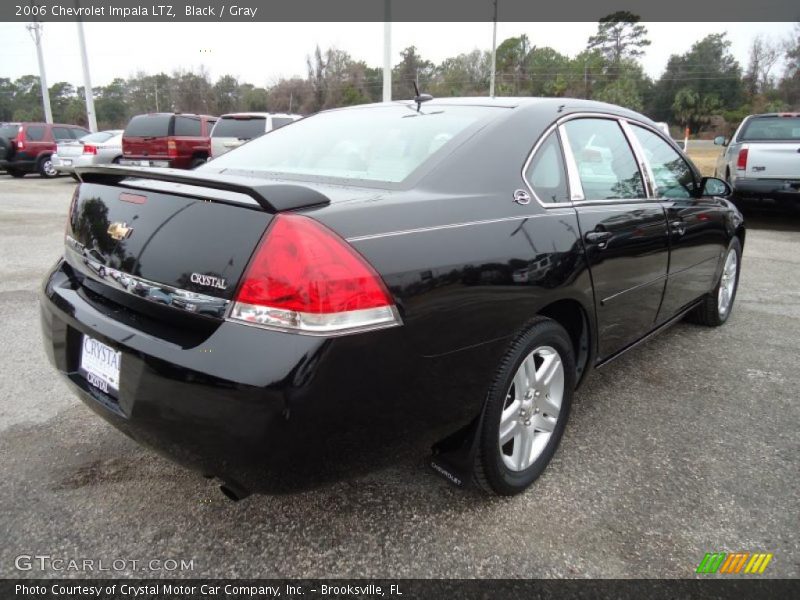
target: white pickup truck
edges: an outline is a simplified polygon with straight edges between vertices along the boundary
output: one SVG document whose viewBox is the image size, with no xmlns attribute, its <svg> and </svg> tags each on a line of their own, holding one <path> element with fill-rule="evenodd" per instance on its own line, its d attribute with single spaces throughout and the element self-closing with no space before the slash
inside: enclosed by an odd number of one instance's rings
<svg viewBox="0 0 800 600">
<path fill-rule="evenodd" d="M 771 199 L 800 208 L 800 113 L 771 113 L 747 116 L 729 141 L 723 136 L 715 137 L 714 144 L 725 146 L 725 150 L 718 159 L 714 175 L 725 180 L 732 186 L 734 199 Z"/>
</svg>

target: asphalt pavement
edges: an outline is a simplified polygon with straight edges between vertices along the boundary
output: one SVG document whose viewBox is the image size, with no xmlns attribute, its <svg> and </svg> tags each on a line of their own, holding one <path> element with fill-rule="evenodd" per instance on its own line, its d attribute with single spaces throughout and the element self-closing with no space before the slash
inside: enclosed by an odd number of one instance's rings
<svg viewBox="0 0 800 600">
<path fill-rule="evenodd" d="M 800 577 L 800 402 L 800 217 L 750 212 L 740 290 L 731 320 L 715 330 L 682 323 L 597 372 L 580 388 L 562 446 L 544 476 L 525 494 L 511 499 L 492 499 L 476 491 L 459 491 L 426 469 L 424 456 L 401 456 L 393 467 L 365 477 L 293 496 L 253 496 L 236 504 L 226 499 L 214 484 L 143 449 L 108 425 L 72 396 L 45 360 L 38 318 L 37 287 L 62 250 L 65 214 L 75 184 L 69 179 L 43 180 L 31 175 L 18 181 L 0 173 L 0 484 L 0 577 L 168 576 L 205 577 L 692 577 L 705 552 L 760 551 L 775 554 L 764 577 Z M 62 560 L 94 560 L 92 569 L 72 570 Z M 98 573 L 99 563 L 112 569 Z"/>
</svg>

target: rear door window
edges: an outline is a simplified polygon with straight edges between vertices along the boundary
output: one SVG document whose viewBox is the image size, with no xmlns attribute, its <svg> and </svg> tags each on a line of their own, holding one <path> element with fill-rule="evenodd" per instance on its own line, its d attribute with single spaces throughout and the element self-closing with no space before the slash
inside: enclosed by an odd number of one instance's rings
<svg viewBox="0 0 800 600">
<path fill-rule="evenodd" d="M 195 117 L 177 116 L 175 120 L 175 129 L 174 134 L 175 136 L 198 137 L 202 135 L 201 119 Z"/>
<path fill-rule="evenodd" d="M 544 203 L 552 203 L 569 202 L 569 197 L 565 166 L 561 146 L 556 133 L 552 132 L 538 149 L 525 172 L 525 177 L 529 184 L 540 201 Z"/>
<path fill-rule="evenodd" d="M 224 137 L 240 139 L 252 139 L 261 135 L 266 132 L 266 118 L 262 116 L 254 117 L 224 117 L 219 120 L 212 133 L 212 137 Z"/>
<path fill-rule="evenodd" d="M 25 128 L 25 135 L 27 141 L 42 141 L 45 136 L 45 126 L 32 125 Z"/>
<path fill-rule="evenodd" d="M 64 140 L 70 140 L 74 139 L 71 133 L 71 129 L 66 127 L 53 127 L 52 130 L 54 139 L 59 141 Z"/>
<path fill-rule="evenodd" d="M 172 115 L 141 115 L 133 117 L 126 127 L 124 134 L 127 137 L 165 137 L 170 135 L 170 127 L 172 119 Z"/>
<path fill-rule="evenodd" d="M 610 119 L 586 118 L 568 121 L 564 126 L 572 153 L 576 164 L 586 200 L 642 199 L 646 197 L 643 179 L 634 155 L 618 122 Z"/>
</svg>

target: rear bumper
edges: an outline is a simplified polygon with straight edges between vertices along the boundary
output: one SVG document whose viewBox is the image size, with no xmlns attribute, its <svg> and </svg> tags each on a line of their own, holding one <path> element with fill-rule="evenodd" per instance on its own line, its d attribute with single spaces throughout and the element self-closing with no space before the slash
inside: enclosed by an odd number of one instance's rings
<svg viewBox="0 0 800 600">
<path fill-rule="evenodd" d="M 415 358 L 404 345 L 402 327 L 332 339 L 274 332 L 223 321 L 203 342 L 192 346 L 168 341 L 169 324 L 162 335 L 128 326 L 119 316 L 119 308 L 110 308 L 81 287 L 68 267 L 60 261 L 46 279 L 40 297 L 42 327 L 48 358 L 85 404 L 131 438 L 186 466 L 257 492 L 284 492 L 305 489 L 379 468 L 409 449 L 418 451 L 473 419 L 480 407 L 461 386 L 474 385 L 474 374 L 486 372 L 484 351 L 457 353 L 456 360 Z M 82 335 L 87 334 L 122 352 L 119 399 L 114 398 L 91 386 L 78 371 Z M 467 370 L 471 375 L 459 380 L 454 364 Z M 441 381 L 457 381 L 452 390 L 441 390 Z M 472 388 L 474 399 L 481 399 L 485 390 Z"/>
<path fill-rule="evenodd" d="M 767 179 L 737 178 L 733 184 L 734 193 L 737 197 L 744 198 L 760 198 L 791 199 L 800 201 L 800 179 Z"/>
<path fill-rule="evenodd" d="M 166 158 L 156 157 L 135 157 L 127 156 L 119 160 L 119 164 L 125 166 L 141 166 L 148 167 L 171 168 L 186 168 L 180 164 L 180 161 Z"/>
</svg>

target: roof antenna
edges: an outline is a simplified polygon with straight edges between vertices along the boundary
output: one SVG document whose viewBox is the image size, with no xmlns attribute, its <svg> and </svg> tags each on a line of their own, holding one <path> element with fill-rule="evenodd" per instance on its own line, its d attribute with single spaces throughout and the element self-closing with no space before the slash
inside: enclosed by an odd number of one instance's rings
<svg viewBox="0 0 800 600">
<path fill-rule="evenodd" d="M 417 80 L 413 81 L 415 95 L 414 100 L 417 105 L 417 112 L 420 112 L 421 104 L 425 102 L 429 101 L 433 99 L 433 95 L 427 93 L 423 94 L 420 94 Z"/>
</svg>

